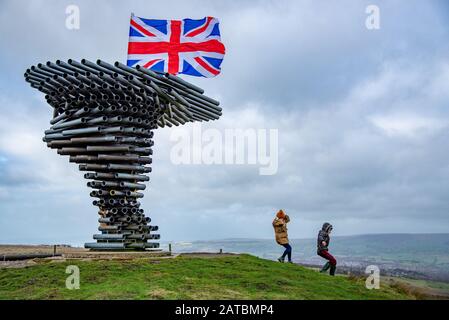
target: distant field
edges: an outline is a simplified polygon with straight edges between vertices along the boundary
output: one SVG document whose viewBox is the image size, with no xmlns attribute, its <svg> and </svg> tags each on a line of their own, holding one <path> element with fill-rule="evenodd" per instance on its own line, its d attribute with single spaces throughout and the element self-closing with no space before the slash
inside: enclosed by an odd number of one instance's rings
<svg viewBox="0 0 449 320">
<path fill-rule="evenodd" d="M 297 265 L 282 264 L 248 255 L 235 256 L 213 257 L 206 259 L 198 257 L 179 257 L 172 259 L 149 260 L 141 259 L 122 261 L 94 261 L 70 260 L 59 262 L 48 260 L 39 262 L 33 266 L 22 268 L 8 268 L 0 269 L 0 299 L 416 299 L 415 295 L 406 288 L 384 284 L 380 290 L 367 290 L 362 279 L 343 277 L 344 276 L 331 277 Z M 65 287 L 66 271 L 67 265 L 77 265 L 80 270 L 80 290 L 69 290 Z"/>
<path fill-rule="evenodd" d="M 449 283 L 433 281 L 420 280 L 403 278 L 385 277 L 382 281 L 392 282 L 397 287 L 401 287 L 406 290 L 412 290 L 416 296 L 421 296 L 421 298 L 430 299 L 440 299 L 449 300 Z"/>
</svg>

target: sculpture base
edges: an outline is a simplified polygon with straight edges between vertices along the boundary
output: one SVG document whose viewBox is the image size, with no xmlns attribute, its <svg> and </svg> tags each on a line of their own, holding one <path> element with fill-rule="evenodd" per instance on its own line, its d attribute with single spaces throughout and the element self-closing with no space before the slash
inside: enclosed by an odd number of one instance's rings
<svg viewBox="0 0 449 320">
<path fill-rule="evenodd" d="M 84 246 L 87 249 L 98 251 L 143 251 L 154 250 L 159 248 L 159 243 L 137 242 L 92 242 L 88 243 L 85 243 Z"/>
<path fill-rule="evenodd" d="M 106 251 L 88 250 L 90 251 L 80 252 L 66 253 L 62 256 L 67 259 L 81 259 L 118 260 L 143 259 L 141 258 L 157 258 L 172 257 L 171 253 L 167 251 L 157 250 L 135 251 Z"/>
</svg>

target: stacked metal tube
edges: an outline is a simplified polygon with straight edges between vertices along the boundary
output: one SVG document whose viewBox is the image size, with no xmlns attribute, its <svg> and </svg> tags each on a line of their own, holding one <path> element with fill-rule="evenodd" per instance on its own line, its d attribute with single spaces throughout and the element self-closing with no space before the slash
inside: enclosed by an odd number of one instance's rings
<svg viewBox="0 0 449 320">
<path fill-rule="evenodd" d="M 48 103 L 53 109 L 53 117 L 43 139 L 51 149 L 57 149 L 57 154 L 69 156 L 69 161 L 78 164 L 81 171 L 86 171 L 84 177 L 89 180 L 86 185 L 92 189 L 90 195 L 94 198 L 93 205 L 99 208 L 99 233 L 93 236 L 96 242 L 86 243 L 84 247 L 99 250 L 121 250 L 159 248 L 159 243 L 153 241 L 161 237 L 153 232 L 159 228 L 149 224 L 151 219 L 145 215 L 138 199 L 143 198 L 144 183 L 150 179 L 146 174 L 151 172 L 153 137 L 153 128 L 177 126 L 189 122 L 215 120 L 221 116 L 221 109 L 218 102 L 204 95 L 203 90 L 173 75 L 156 73 L 141 67 L 131 68 L 117 62 L 112 65 L 100 60 L 94 63 L 84 59 L 79 62 L 70 59 L 66 62 L 58 60 L 54 63 L 39 64 L 26 70 L 24 75 L 27 82 L 33 87 L 44 93 Z"/>
</svg>

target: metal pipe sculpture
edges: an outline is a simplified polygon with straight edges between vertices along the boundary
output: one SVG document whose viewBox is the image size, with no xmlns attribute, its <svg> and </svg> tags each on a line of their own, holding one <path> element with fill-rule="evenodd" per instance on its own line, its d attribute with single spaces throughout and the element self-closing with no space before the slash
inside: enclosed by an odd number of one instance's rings
<svg viewBox="0 0 449 320">
<path fill-rule="evenodd" d="M 159 247 L 159 243 L 147 241 L 160 239 L 160 235 L 153 232 L 158 230 L 158 226 L 149 225 L 151 219 L 145 215 L 138 199 L 143 197 L 144 183 L 150 179 L 144 174 L 151 172 L 153 137 L 153 130 L 159 127 L 172 127 L 195 121 L 206 121 L 218 119 L 222 114 L 219 102 L 204 95 L 203 90 L 173 75 L 156 73 L 140 66 L 132 68 L 115 61 L 114 65 L 99 60 L 94 63 L 84 59 L 79 62 L 69 59 L 67 63 L 59 60 L 33 66 L 24 73 L 25 79 L 32 87 L 44 93 L 46 101 L 53 109 L 53 118 L 50 122 L 51 126 L 45 133 L 43 140 L 49 148 L 56 149 L 58 154 L 70 156 L 68 161 L 79 164 L 79 171 L 86 171 L 84 177 L 89 180 L 86 185 L 94 190 L 89 195 L 95 198 L 93 205 L 99 207 L 99 233 L 93 236 L 96 242 L 84 244 L 86 248 L 97 250 L 133 250 Z"/>
</svg>

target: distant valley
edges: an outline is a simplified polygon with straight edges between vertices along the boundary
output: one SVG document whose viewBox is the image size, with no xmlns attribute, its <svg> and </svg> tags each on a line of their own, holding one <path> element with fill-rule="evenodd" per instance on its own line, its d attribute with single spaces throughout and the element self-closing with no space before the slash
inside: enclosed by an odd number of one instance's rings
<svg viewBox="0 0 449 320">
<path fill-rule="evenodd" d="M 371 234 L 373 235 L 337 236 L 332 238 L 331 251 L 339 261 L 340 271 L 356 273 L 364 272 L 367 265 L 377 265 L 383 275 L 403 276 L 411 278 L 449 282 L 449 234 Z M 224 252 L 247 253 L 264 258 L 274 260 L 282 254 L 282 248 L 271 239 L 224 239 L 220 240 L 184 242 L 172 242 L 173 252 L 218 252 L 221 248 Z M 325 261 L 316 255 L 316 239 L 292 239 L 291 243 L 293 250 L 293 258 L 294 262 L 307 265 L 321 265 Z M 163 243 L 164 250 L 168 247 L 168 243 Z"/>
</svg>

